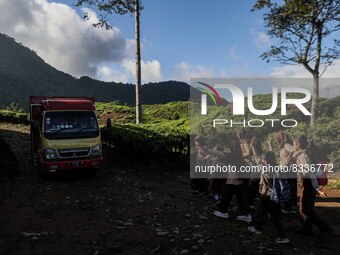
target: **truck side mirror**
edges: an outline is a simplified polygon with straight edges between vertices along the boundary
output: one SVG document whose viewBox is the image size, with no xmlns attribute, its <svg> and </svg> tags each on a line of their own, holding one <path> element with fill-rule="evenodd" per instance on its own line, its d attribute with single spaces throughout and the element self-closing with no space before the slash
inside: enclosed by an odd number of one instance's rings
<svg viewBox="0 0 340 255">
<path fill-rule="evenodd" d="M 33 130 L 39 130 L 39 122 L 35 120 L 34 120 L 32 121 L 31 122 L 31 126 Z"/>
</svg>

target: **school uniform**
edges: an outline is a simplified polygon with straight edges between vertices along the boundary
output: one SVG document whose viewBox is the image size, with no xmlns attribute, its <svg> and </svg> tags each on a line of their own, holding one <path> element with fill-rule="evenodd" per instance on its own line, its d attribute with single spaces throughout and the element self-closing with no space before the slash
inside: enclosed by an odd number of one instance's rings
<svg viewBox="0 0 340 255">
<path fill-rule="evenodd" d="M 297 205 L 297 177 L 296 173 L 293 177 L 293 173 L 289 173 L 288 180 L 290 188 L 290 198 L 288 202 L 284 205 L 285 209 L 291 209 Z M 289 143 L 285 143 L 283 147 L 280 149 L 279 156 L 279 165 L 283 167 L 285 166 L 289 166 L 291 162 L 291 157 L 295 150 L 293 146 Z"/>
<path fill-rule="evenodd" d="M 262 173 L 260 178 L 259 189 L 260 197 L 255 205 L 255 213 L 253 222 L 254 226 L 257 230 L 261 231 L 263 223 L 267 213 L 269 213 L 277 231 L 278 231 L 280 238 L 286 238 L 285 230 L 283 226 L 282 219 L 281 210 L 280 205 L 276 203 L 270 199 L 271 193 L 272 195 L 273 181 L 272 176 L 267 173 Z"/>
<path fill-rule="evenodd" d="M 300 178 L 302 178 L 302 189 L 300 197 L 300 214 L 303 230 L 306 235 L 312 235 L 312 224 L 315 224 L 319 229 L 320 233 L 325 232 L 329 232 L 330 228 L 327 223 L 320 219 L 314 210 L 315 205 L 316 193 L 320 189 L 316 178 L 315 174 L 307 169 L 306 166 L 312 164 L 309 156 L 305 150 L 304 150 L 298 154 L 296 162 L 297 166 L 303 166 L 302 170 L 299 174 Z"/>
</svg>

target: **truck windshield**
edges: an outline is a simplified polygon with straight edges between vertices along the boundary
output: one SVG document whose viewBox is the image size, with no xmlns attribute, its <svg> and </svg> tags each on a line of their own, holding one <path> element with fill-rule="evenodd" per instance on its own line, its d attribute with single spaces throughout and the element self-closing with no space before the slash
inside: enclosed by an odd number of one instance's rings
<svg viewBox="0 0 340 255">
<path fill-rule="evenodd" d="M 99 136 L 99 131 L 98 124 L 96 118 L 95 113 L 91 111 L 62 111 L 58 112 L 45 112 L 44 129 L 44 134 L 47 139 L 64 139 L 87 138 L 91 138 Z"/>
</svg>

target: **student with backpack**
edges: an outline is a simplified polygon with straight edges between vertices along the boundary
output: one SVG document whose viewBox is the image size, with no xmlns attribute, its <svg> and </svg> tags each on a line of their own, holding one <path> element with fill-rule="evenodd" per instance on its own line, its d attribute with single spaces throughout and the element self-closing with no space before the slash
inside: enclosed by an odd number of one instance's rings
<svg viewBox="0 0 340 255">
<path fill-rule="evenodd" d="M 251 140 L 250 146 L 251 152 L 252 150 L 252 155 L 250 159 L 251 160 L 250 165 L 254 167 L 260 168 L 262 163 L 262 154 L 263 152 L 261 144 L 259 140 L 254 136 Z M 255 209 L 255 199 L 259 198 L 259 185 L 260 179 L 258 173 L 256 173 L 251 175 L 250 186 L 248 194 L 248 204 L 251 209 Z"/>
<path fill-rule="evenodd" d="M 280 131 L 276 133 L 275 132 L 274 137 L 275 141 L 277 144 L 279 148 L 279 165 L 282 167 L 289 166 L 292 156 L 295 151 L 292 139 L 286 134 L 282 131 Z M 289 200 L 282 207 L 282 212 L 285 213 L 294 213 L 294 215 L 297 211 L 297 175 L 293 176 L 293 172 L 292 174 L 291 172 L 288 180 L 290 187 L 290 193 L 291 195 Z M 268 142 L 269 150 L 273 151 L 271 140 L 266 141 Z"/>
<path fill-rule="evenodd" d="M 220 202 L 222 191 L 226 181 L 226 178 L 215 178 L 219 176 L 212 173 L 211 177 L 208 178 L 209 184 L 208 190 L 213 197 L 214 198 L 214 202 L 213 206 L 217 205 Z M 211 164 L 215 166 L 216 165 L 222 166 L 224 165 L 226 160 L 226 156 L 224 152 L 223 153 L 223 148 L 222 144 L 218 143 L 213 149 L 214 150 L 207 149 L 207 153 L 211 156 Z"/>
<path fill-rule="evenodd" d="M 203 137 L 201 135 L 197 135 L 194 139 L 195 149 L 196 153 L 196 160 L 198 165 L 210 165 L 210 156 L 207 152 L 206 148 L 206 144 Z M 209 186 L 209 182 L 207 178 L 194 178 L 190 179 L 190 185 L 193 191 L 189 195 L 194 197 L 198 196 L 204 196 L 209 195 L 209 191 L 208 190 Z"/>
<path fill-rule="evenodd" d="M 218 210 L 214 210 L 214 215 L 218 217 L 226 219 L 229 218 L 228 209 L 234 195 L 236 199 L 240 213 L 237 217 L 237 219 L 243 221 L 247 222 L 251 222 L 252 219 L 245 201 L 245 189 L 244 185 L 243 180 L 238 178 L 237 174 L 233 172 L 229 172 L 226 182 L 223 186 L 222 195 L 220 202 L 218 205 Z M 239 169 L 244 163 L 244 161 L 237 141 L 231 141 L 230 146 L 231 152 L 226 155 L 226 162 L 231 165 L 235 166 Z"/>
<path fill-rule="evenodd" d="M 202 136 L 199 135 L 194 138 L 195 148 L 197 152 L 196 159 L 198 165 L 206 166 L 220 164 L 218 165 L 223 165 L 223 161 L 227 158 L 223 152 L 223 148 L 220 144 L 216 145 L 214 149 L 211 149 L 207 147 Z M 221 191 L 222 179 L 218 179 L 214 180 L 212 176 L 211 178 L 191 179 L 191 186 L 194 191 L 189 195 L 194 196 L 198 196 L 202 195 L 198 192 L 203 192 L 203 196 L 210 196 L 212 192 L 220 193 Z"/>
<path fill-rule="evenodd" d="M 275 176 L 271 173 L 262 171 L 260 178 L 260 197 L 257 201 L 255 208 L 255 214 L 252 226 L 248 227 L 248 230 L 256 234 L 261 234 L 262 227 L 264 220 L 265 216 L 269 213 L 275 225 L 275 227 L 279 234 L 279 237 L 274 240 L 278 243 L 289 243 L 289 240 L 285 234 L 285 230 L 282 223 L 282 217 L 281 213 L 280 200 L 282 197 L 281 188 L 283 187 L 281 182 L 279 182 L 276 179 L 278 185 L 274 182 Z M 275 154 L 271 151 L 262 154 L 262 161 L 264 167 L 270 165 L 272 166 L 276 165 Z M 272 195 L 275 194 L 275 196 Z"/>
<path fill-rule="evenodd" d="M 313 231 L 312 224 L 314 224 L 318 227 L 320 236 L 326 233 L 330 233 L 332 231 L 330 227 L 322 220 L 318 217 L 314 210 L 316 196 L 324 198 L 326 197 L 326 193 L 322 191 L 318 184 L 318 182 L 315 173 L 308 169 L 312 162 L 307 150 L 308 145 L 308 141 L 306 136 L 302 135 L 295 140 L 295 148 L 296 152 L 293 157 L 296 158 L 296 165 L 299 167 L 303 167 L 299 173 L 300 178 L 302 178 L 302 189 L 300 197 L 300 216 L 302 224 L 303 230 L 304 235 L 313 235 Z"/>
<path fill-rule="evenodd" d="M 253 166 L 253 162 L 254 156 L 256 156 L 255 152 L 254 143 L 258 140 L 254 137 L 251 137 L 246 129 L 242 128 L 242 129 L 237 130 L 236 135 L 242 155 L 243 159 L 245 165 Z M 249 206 L 252 210 L 254 207 L 254 200 L 257 195 L 254 191 L 256 188 L 258 191 L 258 181 L 250 176 L 250 178 L 244 178 L 243 180 L 245 199 L 247 206 Z"/>
</svg>

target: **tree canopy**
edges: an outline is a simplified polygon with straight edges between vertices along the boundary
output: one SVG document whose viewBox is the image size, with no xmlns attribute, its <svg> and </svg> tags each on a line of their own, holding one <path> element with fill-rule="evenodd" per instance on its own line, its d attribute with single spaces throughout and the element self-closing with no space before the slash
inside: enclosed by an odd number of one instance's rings
<svg viewBox="0 0 340 255">
<path fill-rule="evenodd" d="M 108 19 L 109 15 L 114 14 L 123 15 L 129 13 L 134 13 L 135 9 L 135 0 L 77 0 L 76 6 L 88 5 L 92 5 L 96 6 L 99 12 L 99 20 L 97 23 L 93 24 L 95 27 L 105 27 L 106 29 L 110 29 L 111 27 L 108 22 Z M 85 12 L 84 16 L 85 20 L 89 18 L 89 14 Z M 143 6 L 140 6 L 140 10 L 142 10 Z"/>
<path fill-rule="evenodd" d="M 340 40 L 333 35 L 340 30 L 340 1 L 336 0 L 286 0 L 280 4 L 276 2 L 267 0 L 258 0 L 252 10 L 269 9 L 264 15 L 265 26 L 268 30 L 268 35 L 272 38 L 278 39 L 278 45 L 272 45 L 269 51 L 263 53 L 261 56 L 265 61 L 276 60 L 283 64 L 302 64 L 308 71 L 314 75 L 321 76 L 328 66 L 332 64 L 334 60 L 339 59 L 340 51 Z"/>
<path fill-rule="evenodd" d="M 261 55 L 262 59 L 268 61 L 273 60 L 278 61 L 283 64 L 300 64 L 313 75 L 313 87 L 311 113 L 311 125 L 313 126 L 317 117 L 317 100 L 319 96 L 319 78 L 334 61 L 340 57 L 340 41 L 337 33 L 340 28 L 340 0 L 285 0 L 281 1 L 257 0 L 252 10 L 266 10 L 263 16 L 268 35 L 274 40 L 273 44 L 270 49 Z"/>
</svg>

